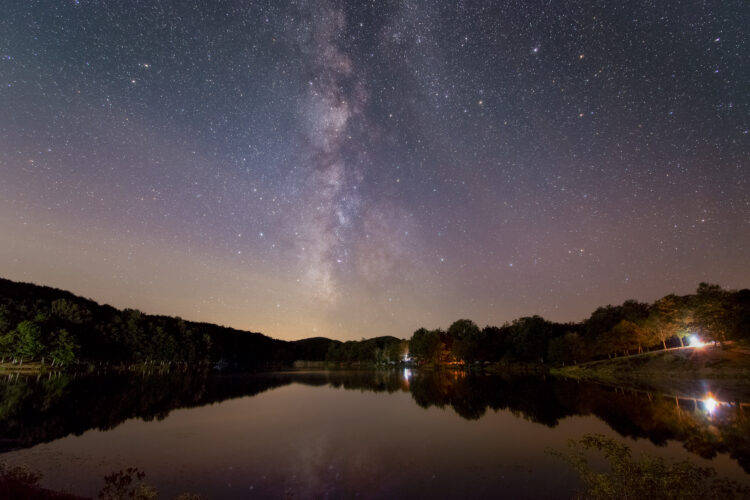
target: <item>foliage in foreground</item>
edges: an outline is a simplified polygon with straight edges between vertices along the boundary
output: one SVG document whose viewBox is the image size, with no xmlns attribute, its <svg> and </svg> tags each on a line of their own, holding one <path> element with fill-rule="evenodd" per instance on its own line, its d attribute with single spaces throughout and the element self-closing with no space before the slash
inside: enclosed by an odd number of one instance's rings
<svg viewBox="0 0 750 500">
<path fill-rule="evenodd" d="M 45 489 L 40 486 L 41 474 L 22 466 L 9 466 L 4 463 L 0 463 L 0 498 L 29 498 L 49 500 L 80 500 L 77 496 Z M 98 494 L 98 500 L 155 500 L 160 497 L 156 488 L 144 482 L 145 474 L 137 468 L 131 467 L 105 476 L 104 480 L 105 484 Z M 186 493 L 178 496 L 174 500 L 201 500 L 201 496 Z"/>
<path fill-rule="evenodd" d="M 588 434 L 578 441 L 570 441 L 568 452 L 550 451 L 554 455 L 560 457 L 574 468 L 582 480 L 586 489 L 576 498 L 595 499 L 609 499 L 613 498 L 628 499 L 726 499 L 750 497 L 750 489 L 734 481 L 719 477 L 714 469 L 698 466 L 687 460 L 667 464 L 662 458 L 647 456 L 635 461 L 628 446 L 616 440 L 600 434 Z M 597 471 L 590 461 L 593 450 L 602 454 L 608 466 L 605 471 Z"/>
</svg>

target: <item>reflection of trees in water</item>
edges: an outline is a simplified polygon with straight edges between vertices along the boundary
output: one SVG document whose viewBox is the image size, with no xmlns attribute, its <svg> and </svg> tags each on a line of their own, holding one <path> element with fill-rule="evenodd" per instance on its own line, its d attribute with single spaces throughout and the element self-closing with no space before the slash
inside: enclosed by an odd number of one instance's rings
<svg viewBox="0 0 750 500">
<path fill-rule="evenodd" d="M 417 404 L 425 408 L 432 406 L 453 408 L 461 417 L 468 419 L 477 419 L 484 415 L 487 409 L 497 410 L 509 410 L 516 416 L 551 427 L 556 425 L 559 419 L 572 414 L 557 403 L 552 390 L 552 386 L 537 378 L 527 377 L 506 378 L 495 376 L 471 375 L 460 372 L 444 372 L 437 371 L 419 373 L 415 375 L 410 384 L 412 395 Z"/>
<path fill-rule="evenodd" d="M 567 392 L 558 401 L 571 403 L 577 414 L 594 414 L 605 422 L 620 435 L 635 438 L 645 438 L 660 446 L 665 446 L 669 440 L 680 441 L 689 452 L 710 460 L 719 453 L 727 453 L 739 463 L 745 471 L 750 472 L 750 423 L 746 410 L 739 405 L 721 406 L 710 416 L 696 400 L 688 398 L 677 398 L 656 393 L 624 391 L 592 384 L 581 384 L 577 392 Z M 557 382 L 558 387 L 565 386 L 565 382 Z"/>
<path fill-rule="evenodd" d="M 750 420 L 745 409 L 738 406 L 721 406 L 710 416 L 694 401 L 662 396 L 656 393 L 624 391 L 599 385 L 533 377 L 506 377 L 446 371 L 422 372 L 416 371 L 407 379 L 400 370 L 373 371 L 290 372 L 255 375 L 216 375 L 194 372 L 179 372 L 136 375 L 127 373 L 75 378 L 66 374 L 48 377 L 3 379 L 0 383 L 0 451 L 21 448 L 95 428 L 110 429 L 130 418 L 161 419 L 174 409 L 200 406 L 234 398 L 251 396 L 292 383 L 388 393 L 409 391 L 416 404 L 422 407 L 450 408 L 463 418 L 473 420 L 481 418 L 488 410 L 508 411 L 521 418 L 550 427 L 555 427 L 562 418 L 574 415 L 596 415 L 622 436 L 648 439 L 661 447 L 671 440 L 680 441 L 686 449 L 704 458 L 712 458 L 718 453 L 727 453 L 750 473 Z"/>
<path fill-rule="evenodd" d="M 393 370 L 374 370 L 372 371 L 343 371 L 313 372 L 301 375 L 293 374 L 294 381 L 310 385 L 327 385 L 337 388 L 343 388 L 349 390 L 364 390 L 376 392 L 386 392 L 390 393 L 409 390 L 407 382 L 399 371 Z"/>
<path fill-rule="evenodd" d="M 59 374 L 39 379 L 29 378 L 2 379 L 0 383 L 0 426 L 3 430 L 0 440 L 0 451 L 25 447 L 59 438 L 72 433 L 78 435 L 89 429 L 110 429 L 131 418 L 140 418 L 147 421 L 165 418 L 173 409 L 200 406 L 237 397 L 250 396 L 292 381 L 270 376 L 266 377 L 233 376 L 211 377 L 207 373 L 173 372 L 140 375 L 124 373 L 101 376 L 78 376 Z"/>
<path fill-rule="evenodd" d="M 90 429 L 110 429 L 131 418 L 139 418 L 147 421 L 164 419 L 173 409 L 201 406 L 234 398 L 251 396 L 295 382 L 313 386 L 329 386 L 353 389 L 393 392 L 406 389 L 405 381 L 395 372 L 329 372 L 214 375 L 204 372 L 187 372 L 180 371 L 139 374 L 121 373 L 93 376 L 81 376 L 59 373 L 37 378 L 12 376 L 0 380 L 0 452 L 29 446 L 74 434 L 78 435 Z"/>
</svg>

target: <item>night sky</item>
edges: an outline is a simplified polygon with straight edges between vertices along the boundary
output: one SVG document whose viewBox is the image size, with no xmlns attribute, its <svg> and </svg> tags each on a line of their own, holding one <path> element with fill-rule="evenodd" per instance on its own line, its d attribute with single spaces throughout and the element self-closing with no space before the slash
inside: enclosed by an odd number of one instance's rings
<svg viewBox="0 0 750 500">
<path fill-rule="evenodd" d="M 696 1 L 319 1 L 0 1 L 0 276 L 63 288 L 111 305 L 243 328 L 286 339 L 323 335 L 344 340 L 388 334 L 408 338 L 417 327 L 446 327 L 461 316 L 494 325 L 536 313 L 555 321 L 582 320 L 598 306 L 634 298 L 648 302 L 669 293 L 691 293 L 702 280 L 733 288 L 750 287 L 750 4 L 746 0 Z"/>
</svg>

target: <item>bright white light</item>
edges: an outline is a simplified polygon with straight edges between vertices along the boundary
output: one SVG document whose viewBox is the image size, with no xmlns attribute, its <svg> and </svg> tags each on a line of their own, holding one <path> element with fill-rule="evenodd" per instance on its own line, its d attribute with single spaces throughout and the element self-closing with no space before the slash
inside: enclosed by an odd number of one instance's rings
<svg viewBox="0 0 750 500">
<path fill-rule="evenodd" d="M 408 369 L 404 369 L 403 374 L 404 378 L 407 380 L 409 380 L 410 379 L 412 375 L 412 371 L 411 370 L 407 368 Z"/>
<path fill-rule="evenodd" d="M 703 347 L 705 344 L 701 341 L 697 335 L 691 335 L 689 338 L 689 345 L 695 347 Z"/>
<path fill-rule="evenodd" d="M 718 405 L 717 401 L 712 397 L 709 396 L 709 397 L 703 400 L 704 405 L 708 413 L 713 413 L 716 408 Z"/>
</svg>

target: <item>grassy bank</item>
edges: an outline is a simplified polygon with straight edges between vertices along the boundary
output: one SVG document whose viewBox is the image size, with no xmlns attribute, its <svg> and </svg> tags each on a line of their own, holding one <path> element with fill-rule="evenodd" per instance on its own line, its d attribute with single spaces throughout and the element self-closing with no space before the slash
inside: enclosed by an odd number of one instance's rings
<svg viewBox="0 0 750 500">
<path fill-rule="evenodd" d="M 34 375 L 55 372 L 80 373 L 117 372 L 168 371 L 172 369 L 185 371 L 189 369 L 196 370 L 205 369 L 213 365 L 206 363 L 194 363 L 190 364 L 177 362 L 173 363 L 165 362 L 127 363 L 111 363 L 104 361 L 79 362 L 66 365 L 53 365 L 47 362 L 32 361 L 21 364 L 8 362 L 0 363 L 0 375 L 9 374 Z"/>
<path fill-rule="evenodd" d="M 750 389 L 750 350 L 740 347 L 721 348 L 717 347 L 704 347 L 695 349 L 691 348 L 652 352 L 636 356 L 617 358 L 552 369 L 553 374 L 571 378 L 621 385 L 647 385 L 651 387 L 665 385 L 673 386 L 700 380 L 720 380 L 724 384 Z"/>
<path fill-rule="evenodd" d="M 49 365 L 43 365 L 39 362 L 32 362 L 20 364 L 14 364 L 9 362 L 7 363 L 0 363 L 0 375 L 5 374 L 22 374 L 26 375 L 43 373 L 46 370 L 53 370 Z"/>
</svg>

